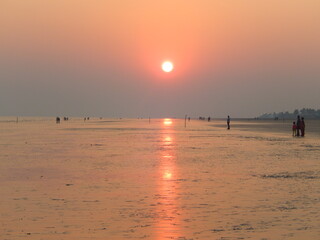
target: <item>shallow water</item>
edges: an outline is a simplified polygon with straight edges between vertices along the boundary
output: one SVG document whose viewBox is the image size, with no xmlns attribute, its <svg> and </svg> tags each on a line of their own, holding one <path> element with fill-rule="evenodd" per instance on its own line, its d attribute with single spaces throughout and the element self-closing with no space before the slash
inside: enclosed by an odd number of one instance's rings
<svg viewBox="0 0 320 240">
<path fill-rule="evenodd" d="M 320 239 L 320 121 L 308 121 L 306 138 L 291 137 L 291 122 L 232 121 L 231 130 L 227 130 L 223 121 L 208 122 L 192 120 L 184 128 L 184 120 L 169 120 L 125 119 L 92 119 L 85 122 L 81 119 L 73 119 L 56 124 L 53 118 L 21 118 L 17 124 L 15 118 L 0 118 L 0 192 L 1 196 L 0 213 L 0 238 L 13 240 L 20 239 L 143 239 L 262 239 Z"/>
</svg>

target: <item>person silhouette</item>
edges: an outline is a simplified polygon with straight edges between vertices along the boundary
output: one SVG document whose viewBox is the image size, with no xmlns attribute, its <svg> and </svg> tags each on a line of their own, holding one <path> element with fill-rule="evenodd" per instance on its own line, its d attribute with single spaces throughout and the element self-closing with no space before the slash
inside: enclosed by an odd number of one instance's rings
<svg viewBox="0 0 320 240">
<path fill-rule="evenodd" d="M 297 123 L 296 121 L 297 129 L 296 136 L 300 136 L 301 124 L 301 120 L 299 114 L 297 117 Z"/>
<path fill-rule="evenodd" d="M 304 137 L 305 135 L 305 126 L 304 117 L 302 117 L 301 120 L 300 128 L 301 132 L 301 137 Z"/>
<path fill-rule="evenodd" d="M 297 126 L 295 122 L 293 122 L 292 129 L 292 136 L 296 136 L 297 128 Z"/>
<path fill-rule="evenodd" d="M 230 130 L 230 116 L 228 114 L 227 121 L 227 129 Z"/>
</svg>

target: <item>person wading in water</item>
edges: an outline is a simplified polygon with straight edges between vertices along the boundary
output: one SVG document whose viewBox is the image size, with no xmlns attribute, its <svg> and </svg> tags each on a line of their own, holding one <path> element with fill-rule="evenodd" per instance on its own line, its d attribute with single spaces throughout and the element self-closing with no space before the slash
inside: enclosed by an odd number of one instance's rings
<svg viewBox="0 0 320 240">
<path fill-rule="evenodd" d="M 230 130 L 230 116 L 228 114 L 227 121 L 227 129 Z"/>
</svg>

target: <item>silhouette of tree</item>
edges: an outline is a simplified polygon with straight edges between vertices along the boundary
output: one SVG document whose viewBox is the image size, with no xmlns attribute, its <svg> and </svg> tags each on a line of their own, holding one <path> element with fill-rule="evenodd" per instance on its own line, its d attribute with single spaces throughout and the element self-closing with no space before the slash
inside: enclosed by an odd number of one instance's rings
<svg viewBox="0 0 320 240">
<path fill-rule="evenodd" d="M 320 119 L 320 109 L 316 110 L 311 108 L 304 108 L 300 109 L 296 109 L 291 113 L 287 111 L 283 112 L 275 113 L 277 112 L 271 113 L 265 113 L 258 117 L 258 118 L 267 119 L 296 119 L 297 115 L 300 115 L 308 119 Z"/>
</svg>

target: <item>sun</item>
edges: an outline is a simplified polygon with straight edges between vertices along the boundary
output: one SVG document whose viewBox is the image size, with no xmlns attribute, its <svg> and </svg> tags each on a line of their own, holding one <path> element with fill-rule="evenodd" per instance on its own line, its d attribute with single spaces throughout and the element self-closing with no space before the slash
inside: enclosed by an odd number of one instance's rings
<svg viewBox="0 0 320 240">
<path fill-rule="evenodd" d="M 165 72 L 171 72 L 173 70 L 173 66 L 172 62 L 168 61 L 166 61 L 162 63 L 162 70 Z"/>
</svg>

